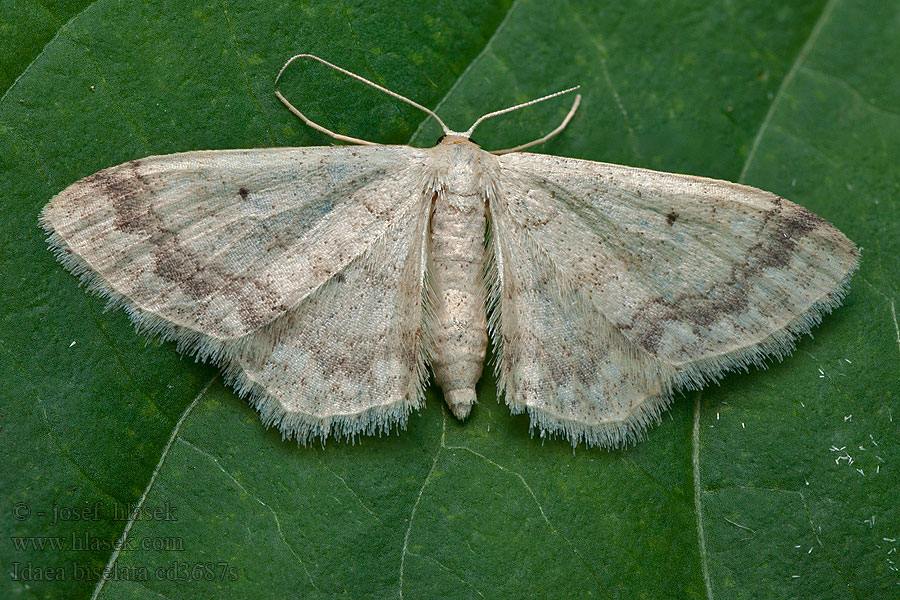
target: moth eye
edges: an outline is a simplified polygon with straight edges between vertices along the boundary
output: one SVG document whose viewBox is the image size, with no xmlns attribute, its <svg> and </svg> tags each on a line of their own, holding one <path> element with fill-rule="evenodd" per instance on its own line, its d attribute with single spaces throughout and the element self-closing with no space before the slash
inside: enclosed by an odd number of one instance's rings
<svg viewBox="0 0 900 600">
<path fill-rule="evenodd" d="M 446 135 L 447 134 L 444 134 L 439 137 L 435 143 L 435 145 L 439 144 L 445 139 Z"/>
</svg>

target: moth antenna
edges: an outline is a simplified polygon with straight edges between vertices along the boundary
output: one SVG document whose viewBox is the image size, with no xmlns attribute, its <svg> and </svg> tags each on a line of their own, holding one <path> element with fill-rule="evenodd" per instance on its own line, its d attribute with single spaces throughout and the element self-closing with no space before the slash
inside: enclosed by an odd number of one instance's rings
<svg viewBox="0 0 900 600">
<path fill-rule="evenodd" d="M 452 133 L 442 120 L 431 110 L 414 101 L 388 89 L 350 71 L 333 64 L 317 56 L 310 54 L 299 54 L 292 57 L 283 65 L 275 79 L 276 86 L 286 68 L 295 60 L 301 58 L 309 58 L 317 61 L 339 72 L 362 82 L 376 89 L 423 111 L 433 118 L 438 122 L 445 134 Z M 378 145 L 377 143 L 336 133 L 312 121 L 288 102 L 280 92 L 276 90 L 275 95 L 291 112 L 300 118 L 309 126 L 336 139 L 352 143 L 366 145 Z"/>
<path fill-rule="evenodd" d="M 581 88 L 579 85 L 532 100 L 496 111 L 488 113 L 478 118 L 466 132 L 460 135 L 470 138 L 477 126 L 484 121 L 490 118 L 504 114 L 529 106 L 560 96 L 571 92 Z M 575 100 L 576 107 L 578 103 L 578 99 Z"/>
<path fill-rule="evenodd" d="M 519 151 L 543 143 L 561 132 L 568 124 L 574 115 L 581 101 L 581 95 L 577 94 L 573 103 L 568 113 L 561 123 L 552 131 L 540 138 L 534 140 L 511 148 L 501 150 L 489 151 L 495 155 L 501 155 Z"/>
</svg>

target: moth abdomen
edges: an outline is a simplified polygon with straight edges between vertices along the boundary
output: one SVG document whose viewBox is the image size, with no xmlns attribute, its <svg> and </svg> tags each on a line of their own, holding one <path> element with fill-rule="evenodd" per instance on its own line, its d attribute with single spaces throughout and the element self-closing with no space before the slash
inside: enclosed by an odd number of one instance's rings
<svg viewBox="0 0 900 600">
<path fill-rule="evenodd" d="M 476 399 L 475 386 L 481 374 L 487 343 L 487 331 L 483 274 L 484 235 L 486 223 L 485 199 L 483 194 L 471 193 L 478 174 L 471 169 L 456 169 L 456 174 L 441 193 L 436 194 L 431 220 L 429 268 L 431 277 L 434 307 L 431 336 L 434 342 L 431 365 L 437 383 L 443 390 L 445 399 L 456 417 L 462 419 L 468 415 Z M 460 174 L 472 177 L 473 181 L 460 180 Z"/>
</svg>

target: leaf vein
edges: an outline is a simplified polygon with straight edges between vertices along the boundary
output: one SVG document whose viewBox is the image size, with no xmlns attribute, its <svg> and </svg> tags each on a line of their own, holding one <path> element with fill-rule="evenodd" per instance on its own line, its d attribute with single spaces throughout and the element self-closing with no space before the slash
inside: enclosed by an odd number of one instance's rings
<svg viewBox="0 0 900 600">
<path fill-rule="evenodd" d="M 85 480 L 90 482 L 105 494 L 110 497 L 118 500 L 117 497 L 105 489 L 103 485 L 89 474 L 71 455 L 61 442 L 52 426 L 44 403 L 39 393 L 33 394 L 36 403 L 40 409 L 41 416 L 47 431 L 48 436 L 60 453 L 82 476 Z M 0 340 L 0 346 L 10 357 L 22 376 L 35 391 L 37 389 L 35 384 L 24 367 L 20 363 L 13 352 Z"/>
<path fill-rule="evenodd" d="M 253 494 L 243 485 L 228 471 L 223 467 L 216 457 L 203 450 L 194 444 L 180 437 L 178 441 L 188 446 L 207 458 L 216 465 L 220 471 L 228 477 L 244 494 L 264 507 L 270 512 L 275 522 L 278 533 L 281 540 L 302 567 L 314 589 L 320 591 L 310 573 L 305 563 L 285 537 L 280 521 L 276 511 L 272 507 L 257 496 Z"/>
<path fill-rule="evenodd" d="M 407 529 L 404 538 L 401 554 L 398 587 L 399 597 L 403 599 L 403 580 L 405 565 L 405 559 L 408 553 L 408 543 L 417 509 L 422 497 L 423 493 L 433 474 L 442 450 L 445 446 L 444 442 L 446 431 L 446 413 L 442 404 L 442 429 L 440 442 L 433 458 L 432 464 L 420 488 L 415 501 L 411 510 Z"/>
<path fill-rule="evenodd" d="M 864 96 L 859 90 L 844 79 L 834 74 L 825 72 L 815 68 L 806 66 L 801 68 L 801 71 L 815 77 L 829 80 L 834 82 L 847 91 L 859 102 L 864 105 L 872 111 L 884 116 L 894 119 L 900 118 L 900 113 L 883 108 L 878 106 Z"/>
<path fill-rule="evenodd" d="M 708 600 L 713 600 L 713 592 L 708 563 L 708 557 L 703 519 L 702 500 L 701 495 L 703 491 L 701 487 L 700 458 L 699 442 L 701 402 L 702 392 L 696 392 L 692 434 L 692 466 L 694 490 L 694 501 L 697 526 L 698 549 L 706 595 Z"/>
<path fill-rule="evenodd" d="M 829 0 L 828 4 L 824 7 L 805 42 L 795 58 L 788 72 L 782 81 L 753 141 L 752 145 L 739 176 L 738 181 L 742 183 L 755 157 L 762 138 L 771 123 L 774 114 L 784 96 L 786 90 L 792 82 L 800 68 L 815 44 L 821 32 L 828 20 L 838 0 Z"/>
<path fill-rule="evenodd" d="M 515 10 L 520 3 L 520 0 L 513 0 L 512 4 L 482 49 L 466 67 L 444 95 L 433 108 L 433 112 L 438 113 L 440 108 L 455 90 L 460 83 L 471 70 L 483 57 L 490 49 L 494 41 L 500 33 L 506 26 Z M 410 146 L 418 137 L 431 116 L 426 116 L 420 123 L 416 130 L 412 134 L 409 141 Z"/>
<path fill-rule="evenodd" d="M 383 520 L 365 504 L 359 495 L 350 487 L 345 478 L 333 470 L 318 456 L 318 460 L 322 467 L 341 482 L 344 488 L 356 499 L 360 506 L 380 523 L 384 526 L 386 526 Z"/>
<path fill-rule="evenodd" d="M 429 555 L 423 555 L 412 552 L 407 552 L 407 555 L 414 557 L 426 559 L 435 563 L 443 570 L 449 573 L 454 577 L 477 593 L 480 597 L 485 598 L 484 594 L 476 587 L 445 565 L 435 558 Z"/>
<path fill-rule="evenodd" d="M 588 32 L 587 28 L 583 21 L 576 16 L 575 20 L 584 32 L 586 37 L 591 40 L 599 52 L 599 62 L 604 79 L 609 89 L 622 116 L 624 124 L 628 132 L 629 141 L 636 158 L 640 159 L 641 155 L 632 123 L 630 117 L 612 80 L 608 67 L 607 59 L 608 51 L 600 34 L 592 35 Z M 577 15 L 577 12 L 571 6 L 571 0 L 567 0 L 570 10 Z"/>
<path fill-rule="evenodd" d="M 226 25 L 229 31 L 231 44 L 234 49 L 237 56 L 239 65 L 244 76 L 244 80 L 249 94 L 254 103 L 257 107 L 265 125 L 268 136 L 272 145 L 276 146 L 276 141 L 266 114 L 251 84 L 251 79 L 249 75 L 243 53 L 238 45 L 234 29 L 228 9 L 228 0 L 223 0 L 222 10 L 225 17 Z"/>
<path fill-rule="evenodd" d="M 206 384 L 184 411 L 176 423 L 147 485 L 128 519 L 121 535 L 117 540 L 110 558 L 101 575 L 91 596 L 91 600 L 96 600 L 109 578 L 110 573 L 127 539 L 129 533 L 158 476 L 176 438 L 184 422 L 217 377 L 216 375 Z"/>
<path fill-rule="evenodd" d="M 460 450 L 468 452 L 475 456 L 480 458 L 489 464 L 503 472 L 510 474 L 517 478 L 522 484 L 533 500 L 538 509 L 541 516 L 545 523 L 552 532 L 564 542 L 590 573 L 600 588 L 604 587 L 596 572 L 574 544 L 560 531 L 553 525 L 546 513 L 541 503 L 523 475 L 496 462 L 484 455 L 466 446 L 444 446 L 449 450 Z"/>
<path fill-rule="evenodd" d="M 54 36 L 49 40 L 22 71 L 0 97 L 0 103 L 1 105 L 9 93 L 16 85 L 45 53 L 47 50 L 74 21 L 97 3 L 96 0 L 88 5 L 83 9 L 74 15 L 58 29 Z"/>
<path fill-rule="evenodd" d="M 891 312 L 894 326 L 895 330 L 895 337 L 898 347 L 898 351 L 900 351 L 900 326 L 898 326 L 898 320 L 894 300 L 892 299 L 890 300 Z"/>
</svg>

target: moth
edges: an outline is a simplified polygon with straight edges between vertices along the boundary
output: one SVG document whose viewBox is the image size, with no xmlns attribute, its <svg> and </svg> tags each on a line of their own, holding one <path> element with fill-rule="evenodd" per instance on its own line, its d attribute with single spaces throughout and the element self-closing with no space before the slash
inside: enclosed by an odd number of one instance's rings
<svg viewBox="0 0 900 600">
<path fill-rule="evenodd" d="M 64 189 L 45 206 L 39 219 L 59 260 L 92 290 L 125 310 L 139 329 L 176 342 L 178 350 L 221 365 L 226 380 L 259 411 L 263 422 L 300 441 L 386 432 L 405 423 L 412 410 L 422 407 L 429 368 L 454 416 L 465 420 L 473 405 L 489 338 L 494 344 L 499 389 L 513 413 L 528 412 L 533 430 L 611 449 L 637 440 L 669 405 L 675 392 L 699 388 L 726 373 L 789 354 L 795 341 L 842 301 L 860 255 L 852 242 L 823 218 L 774 194 L 735 183 L 563 157 L 518 152 L 561 132 L 578 107 L 578 95 L 564 122 L 550 134 L 520 147 L 490 153 L 470 140 L 476 125 L 489 118 L 572 90 L 485 115 L 464 133 L 453 132 L 429 109 L 317 57 L 303 53 L 288 60 L 277 77 L 298 57 L 316 60 L 425 111 L 437 120 L 445 134 L 433 148 L 381 145 L 334 133 L 308 119 L 276 91 L 278 98 L 307 124 L 353 146 L 198 151 L 144 158 L 103 170 Z"/>
</svg>

